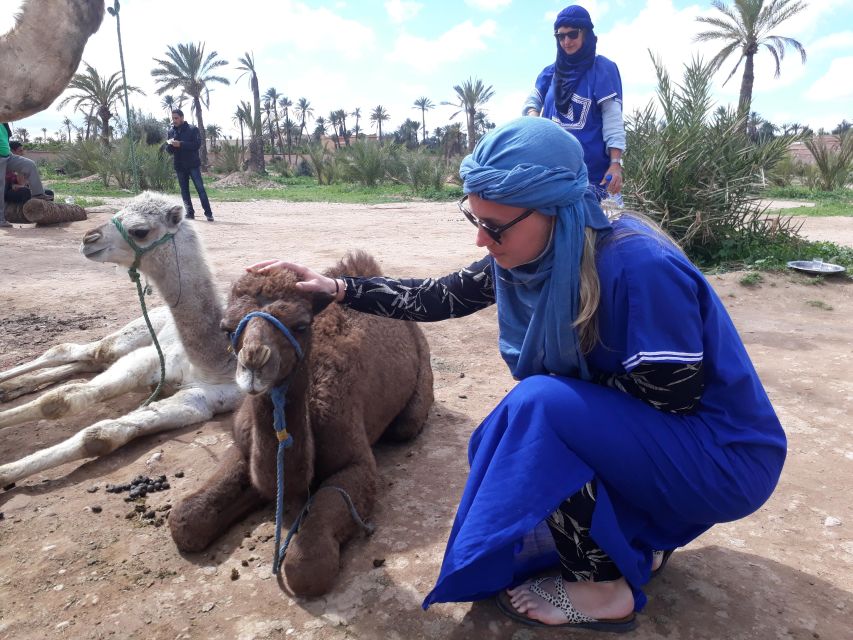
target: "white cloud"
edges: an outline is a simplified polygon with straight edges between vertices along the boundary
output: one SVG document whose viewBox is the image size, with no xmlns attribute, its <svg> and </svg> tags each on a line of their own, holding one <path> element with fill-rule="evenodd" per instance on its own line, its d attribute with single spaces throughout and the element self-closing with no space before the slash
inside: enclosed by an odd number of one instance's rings
<svg viewBox="0 0 853 640">
<path fill-rule="evenodd" d="M 512 0 L 465 0 L 466 4 L 476 9 L 484 11 L 499 11 L 504 9 L 511 4 Z"/>
<path fill-rule="evenodd" d="M 402 0 L 387 0 L 384 5 L 387 12 L 392 22 L 397 23 L 402 23 L 416 17 L 423 7 L 421 3 Z"/>
<path fill-rule="evenodd" d="M 828 69 L 825 74 L 812 84 L 806 93 L 806 99 L 812 102 L 821 102 L 840 99 L 845 99 L 853 97 L 853 84 L 850 80 L 853 67 L 853 56 L 832 59 Z"/>
<path fill-rule="evenodd" d="M 386 57 L 390 60 L 408 65 L 422 72 L 430 72 L 442 65 L 460 60 L 473 52 L 484 51 L 488 48 L 484 40 L 494 37 L 497 31 L 497 23 L 492 20 L 486 20 L 478 26 L 468 20 L 455 26 L 434 40 L 430 40 L 404 33 L 397 37 L 393 51 Z"/>
<path fill-rule="evenodd" d="M 853 52 L 853 31 L 845 31 L 827 35 L 816 40 L 812 43 L 808 45 L 804 45 L 810 59 L 820 54 L 839 51 L 844 53 Z"/>
</svg>

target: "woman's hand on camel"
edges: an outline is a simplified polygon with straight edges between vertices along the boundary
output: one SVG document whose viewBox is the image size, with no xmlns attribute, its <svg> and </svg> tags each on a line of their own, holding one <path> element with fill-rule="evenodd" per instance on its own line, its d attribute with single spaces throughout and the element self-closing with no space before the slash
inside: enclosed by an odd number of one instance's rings
<svg viewBox="0 0 853 640">
<path fill-rule="evenodd" d="M 318 273 L 305 266 L 281 260 L 272 259 L 256 263 L 246 268 L 246 272 L 259 273 L 270 273 L 286 269 L 294 272 L 302 280 L 295 286 L 307 292 L 320 292 L 335 296 L 336 301 L 343 298 L 344 288 L 341 282 Z"/>
</svg>

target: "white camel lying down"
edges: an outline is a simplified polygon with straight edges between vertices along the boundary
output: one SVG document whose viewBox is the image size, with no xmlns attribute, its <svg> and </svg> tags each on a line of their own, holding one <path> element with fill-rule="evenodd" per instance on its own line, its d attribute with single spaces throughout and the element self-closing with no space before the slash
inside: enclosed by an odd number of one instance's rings
<svg viewBox="0 0 853 640">
<path fill-rule="evenodd" d="M 234 381 L 236 363 L 227 339 L 220 327 L 223 306 L 214 286 L 200 241 L 191 225 L 183 224 L 184 207 L 167 197 L 147 191 L 135 198 L 111 221 L 86 233 L 80 250 L 89 260 L 131 267 L 136 255 L 127 238 L 142 251 L 138 269 L 152 282 L 169 306 L 152 310 L 149 316 L 158 336 L 166 360 L 166 381 L 161 399 L 116 419 L 103 420 L 82 430 L 71 438 L 21 459 L 0 465 L 0 487 L 67 462 L 108 453 L 135 438 L 208 420 L 215 414 L 233 410 L 242 397 Z M 0 373 L 0 403 L 84 371 L 103 371 L 88 382 L 70 383 L 51 389 L 33 401 L 0 412 L 0 429 L 40 419 L 55 419 L 82 412 L 95 404 L 131 391 L 150 390 L 160 381 L 160 362 L 143 319 L 139 319 L 101 340 L 86 345 L 64 344 L 52 348 L 34 361 Z"/>
</svg>

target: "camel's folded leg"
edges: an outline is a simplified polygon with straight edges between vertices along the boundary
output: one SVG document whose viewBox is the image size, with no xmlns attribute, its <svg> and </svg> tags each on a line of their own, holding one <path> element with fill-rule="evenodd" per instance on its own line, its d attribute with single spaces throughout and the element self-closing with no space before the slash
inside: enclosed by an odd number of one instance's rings
<svg viewBox="0 0 853 640">
<path fill-rule="evenodd" d="M 212 477 L 207 480 L 202 488 L 180 501 L 170 512 L 169 523 L 173 539 L 180 551 L 191 552 L 201 551 L 226 531 L 229 526 L 266 502 L 252 485 L 249 473 L 249 463 L 237 446 L 232 446 L 225 454 L 221 463 Z"/>
<path fill-rule="evenodd" d="M 76 460 L 104 455 L 138 437 L 209 420 L 215 414 L 232 410 L 240 400 L 241 394 L 234 384 L 202 385 L 185 388 L 170 397 L 134 411 L 120 418 L 104 420 L 88 427 L 62 442 L 13 462 L 0 466 L 0 487 L 15 482 L 36 473 Z"/>
<path fill-rule="evenodd" d="M 285 557 L 284 570 L 289 587 L 299 596 L 314 597 L 327 593 L 332 587 L 340 569 L 340 546 L 348 541 L 359 528 L 338 488 L 349 495 L 360 518 L 366 521 L 373 509 L 378 481 L 378 474 L 372 453 L 368 452 L 364 460 L 358 460 L 326 479 L 315 492 L 311 507 L 290 546 Z"/>
<path fill-rule="evenodd" d="M 7 402 L 19 397 L 42 389 L 58 382 L 64 381 L 77 374 L 97 371 L 101 370 L 101 366 L 91 362 L 82 361 L 70 364 L 52 367 L 16 377 L 0 384 L 0 403 Z"/>
<path fill-rule="evenodd" d="M 50 390 L 30 402 L 0 412 L 0 428 L 13 426 L 40 419 L 57 419 L 67 415 L 77 414 L 99 402 L 113 398 L 134 390 L 142 389 L 156 385 L 160 379 L 159 358 L 153 346 L 149 346 L 126 355 L 108 369 L 88 381 L 76 383 L 68 383 Z M 176 356 L 178 351 L 167 352 L 166 373 L 166 382 L 172 384 L 181 379 L 181 363 Z"/>
<path fill-rule="evenodd" d="M 100 369 L 104 369 L 124 355 L 138 348 L 153 343 L 144 318 L 138 318 L 116 331 L 97 341 L 85 344 L 65 343 L 57 345 L 47 350 L 44 354 L 32 361 L 7 370 L 0 373 L 0 383 L 23 374 L 39 369 L 77 362 L 89 362 L 98 364 Z M 165 325 L 171 321 L 171 316 L 167 307 L 159 307 L 149 311 L 149 317 L 156 332 L 161 331 Z"/>
</svg>

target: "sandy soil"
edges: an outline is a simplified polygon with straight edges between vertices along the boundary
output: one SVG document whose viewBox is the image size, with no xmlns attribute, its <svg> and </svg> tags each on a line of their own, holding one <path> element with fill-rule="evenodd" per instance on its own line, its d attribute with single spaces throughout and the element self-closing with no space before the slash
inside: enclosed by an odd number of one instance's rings
<svg viewBox="0 0 853 640">
<path fill-rule="evenodd" d="M 494 311 L 488 310 L 467 319 L 424 326 L 432 348 L 436 402 L 424 434 L 408 445 L 381 447 L 377 452 L 384 490 L 373 519 L 378 529 L 372 538 L 358 538 L 344 550 L 341 576 L 332 594 L 316 600 L 293 599 L 269 574 L 273 508 L 264 509 L 235 527 L 206 553 L 183 556 L 176 551 L 166 528 L 146 524 L 119 495 L 104 493 L 105 484 L 127 482 L 138 474 L 168 475 L 172 488 L 146 499 L 152 510 L 173 502 L 202 483 L 230 443 L 231 416 L 134 442 L 101 459 L 69 464 L 35 476 L 0 494 L 0 638 L 268 639 L 430 638 L 517 640 L 566 637 L 566 632 L 529 630 L 502 617 L 492 602 L 438 605 L 423 613 L 419 605 L 435 579 L 466 472 L 466 445 L 469 434 L 512 384 L 497 353 Z M 847 280 L 816 281 L 794 273 L 766 276 L 761 284 L 747 288 L 736 273 L 710 278 L 734 318 L 790 437 L 790 454 L 779 488 L 764 508 L 742 521 L 717 526 L 675 555 L 663 576 L 647 589 L 650 597 L 634 639 L 842 639 L 851 637 L 853 609 L 853 503 L 849 500 L 853 477 L 853 382 L 851 378 L 853 289 Z M 479 257 L 468 223 L 460 219 L 453 205 L 413 204 L 371 206 L 251 202 L 217 205 L 217 223 L 196 222 L 223 290 L 251 261 L 279 255 L 324 269 L 349 248 L 368 248 L 393 275 L 441 275 Z M 22 362 L 58 342 L 94 340 L 138 315 L 135 292 L 124 271 L 85 261 L 77 250 L 83 231 L 109 219 L 103 209 L 86 222 L 47 228 L 20 227 L 0 232 L 0 369 Z M 9 461 L 66 438 L 82 426 L 136 407 L 142 395 L 121 399 L 54 423 L 39 421 L 0 432 L 0 462 Z M 806 221 L 808 233 L 853 245 L 853 217 Z M 145 464 L 158 451 L 160 461 Z"/>
</svg>

